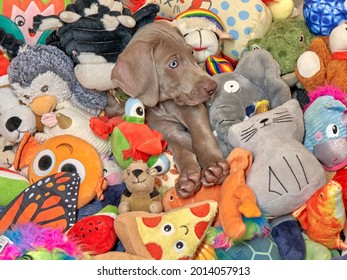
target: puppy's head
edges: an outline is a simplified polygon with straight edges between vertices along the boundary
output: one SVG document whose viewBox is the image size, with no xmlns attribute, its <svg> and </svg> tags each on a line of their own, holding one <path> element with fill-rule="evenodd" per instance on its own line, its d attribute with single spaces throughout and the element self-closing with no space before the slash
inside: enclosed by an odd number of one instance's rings
<svg viewBox="0 0 347 280">
<path fill-rule="evenodd" d="M 115 88 L 121 88 L 124 92 L 133 97 L 138 98 L 147 106 L 154 106 L 159 102 L 172 99 L 179 105 L 188 105 L 193 106 L 204 102 L 210 98 L 215 92 L 217 85 L 215 81 L 202 69 L 198 65 L 193 57 L 192 47 L 187 44 L 179 30 L 163 20 L 145 25 L 135 35 L 128 45 L 118 58 L 111 77 L 114 83 Z"/>
</svg>

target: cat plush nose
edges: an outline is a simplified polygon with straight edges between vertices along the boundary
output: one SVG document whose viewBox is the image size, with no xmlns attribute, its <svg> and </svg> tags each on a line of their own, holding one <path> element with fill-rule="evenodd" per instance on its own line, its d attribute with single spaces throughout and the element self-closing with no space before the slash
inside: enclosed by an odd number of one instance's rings
<svg viewBox="0 0 347 280">
<path fill-rule="evenodd" d="M 270 119 L 267 118 L 265 118 L 261 120 L 260 123 L 264 124 Z"/>
</svg>

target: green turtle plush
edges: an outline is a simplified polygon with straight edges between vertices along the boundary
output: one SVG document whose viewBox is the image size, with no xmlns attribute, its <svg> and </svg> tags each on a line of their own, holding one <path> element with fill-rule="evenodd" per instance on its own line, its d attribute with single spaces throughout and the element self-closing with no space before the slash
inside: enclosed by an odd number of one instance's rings
<svg viewBox="0 0 347 280">
<path fill-rule="evenodd" d="M 282 260 L 282 259 L 279 253 L 278 247 L 276 243 L 271 236 L 265 236 L 263 237 L 258 237 L 233 244 L 232 246 L 226 249 L 220 248 L 215 249 L 218 259 L 223 260 Z"/>
<path fill-rule="evenodd" d="M 309 30 L 302 16 L 288 18 L 274 21 L 264 37 L 252 39 L 248 41 L 247 48 L 249 50 L 263 48 L 269 51 L 277 62 L 279 63 L 281 71 L 281 75 L 286 82 L 291 86 L 295 85 L 297 83 L 297 79 L 295 76 L 295 71 L 296 61 L 302 53 L 308 49 L 310 43 L 314 37 L 314 36 Z"/>
</svg>

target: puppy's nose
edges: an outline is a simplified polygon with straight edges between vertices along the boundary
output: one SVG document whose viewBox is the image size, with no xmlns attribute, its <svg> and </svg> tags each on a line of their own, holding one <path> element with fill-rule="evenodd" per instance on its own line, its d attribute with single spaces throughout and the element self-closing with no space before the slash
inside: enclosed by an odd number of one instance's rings
<svg viewBox="0 0 347 280">
<path fill-rule="evenodd" d="M 132 171 L 133 175 L 137 178 L 141 175 L 140 174 L 144 173 L 142 172 L 144 171 L 140 169 L 136 169 Z"/>
<path fill-rule="evenodd" d="M 5 125 L 7 130 L 11 132 L 12 132 L 18 129 L 20 126 L 22 122 L 23 121 L 19 118 L 14 116 L 15 117 L 12 117 L 7 120 Z"/>
<path fill-rule="evenodd" d="M 217 87 L 217 83 L 214 81 L 208 83 L 204 86 L 204 90 L 207 92 L 209 96 L 213 95 Z"/>
</svg>

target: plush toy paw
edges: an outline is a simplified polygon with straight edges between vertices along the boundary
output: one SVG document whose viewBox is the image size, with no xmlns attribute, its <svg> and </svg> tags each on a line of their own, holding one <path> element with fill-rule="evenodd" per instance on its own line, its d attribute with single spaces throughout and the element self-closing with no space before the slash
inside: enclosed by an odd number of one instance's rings
<svg viewBox="0 0 347 280">
<path fill-rule="evenodd" d="M 229 165 L 227 161 L 225 160 L 221 160 L 216 162 L 212 162 L 203 170 L 202 177 L 202 185 L 207 186 L 222 184 L 227 176 L 229 175 Z"/>
<path fill-rule="evenodd" d="M 43 125 L 51 128 L 57 125 L 58 123 L 56 115 L 54 112 L 48 112 L 50 113 L 43 114 L 42 118 L 41 116 L 41 121 Z"/>
<path fill-rule="evenodd" d="M 290 221 L 285 221 L 273 227 L 271 231 L 272 236 L 276 242 L 282 259 L 293 260 L 303 260 L 305 257 L 306 249 L 305 242 L 300 229 L 296 221 L 292 220 L 288 220 Z"/>
<path fill-rule="evenodd" d="M 153 202 L 149 207 L 149 212 L 152 213 L 161 213 L 163 210 L 163 206 L 161 202 L 155 201 L 157 202 Z"/>
<path fill-rule="evenodd" d="M 321 64 L 321 62 L 319 57 L 315 52 L 309 51 L 305 51 L 299 58 L 297 62 L 297 66 L 299 74 L 305 78 L 310 78 L 314 76 L 316 74 L 322 69 Z"/>
<path fill-rule="evenodd" d="M 118 207 L 119 213 L 121 214 L 123 213 L 130 212 L 130 207 L 128 202 L 120 202 L 120 203 Z"/>
</svg>

